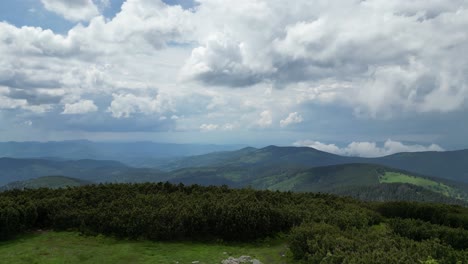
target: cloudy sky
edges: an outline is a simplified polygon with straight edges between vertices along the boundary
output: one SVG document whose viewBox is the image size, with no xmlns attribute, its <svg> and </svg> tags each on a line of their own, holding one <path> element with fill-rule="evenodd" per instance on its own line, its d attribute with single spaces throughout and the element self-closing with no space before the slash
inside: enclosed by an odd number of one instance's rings
<svg viewBox="0 0 468 264">
<path fill-rule="evenodd" d="M 73 139 L 178 142 L 263 145 L 306 145 L 345 155 L 377 156 L 395 152 L 468 148 L 468 0 L 297 0 L 292 2 L 283 0 L 35 0 L 0 1 L 0 141 L 55 140 Z"/>
</svg>

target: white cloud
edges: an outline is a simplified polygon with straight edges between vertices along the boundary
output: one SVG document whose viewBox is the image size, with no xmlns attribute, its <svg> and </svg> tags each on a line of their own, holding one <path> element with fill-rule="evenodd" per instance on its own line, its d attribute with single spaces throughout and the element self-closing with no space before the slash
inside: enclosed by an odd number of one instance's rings
<svg viewBox="0 0 468 264">
<path fill-rule="evenodd" d="M 100 14 L 98 8 L 92 0 L 41 0 L 44 6 L 44 8 L 50 11 L 62 16 L 66 19 L 72 21 L 87 21 L 96 16 Z"/>
<path fill-rule="evenodd" d="M 468 107 L 468 62 L 463 55 L 468 49 L 468 2 L 464 0 L 442 1 L 437 0 L 393 1 L 320 1 L 298 0 L 291 4 L 281 0 L 242 0 L 238 1 L 200 0 L 192 11 L 176 6 L 170 6 L 159 0 L 127 0 L 113 19 L 99 15 L 99 9 L 109 4 L 108 0 L 41 0 L 52 11 L 76 21 L 89 21 L 78 23 L 67 33 L 57 34 L 51 30 L 38 27 L 17 27 L 6 22 L 0 22 L 0 86 L 8 88 L 8 93 L 0 92 L 0 106 L 2 115 L 36 114 L 63 119 L 63 106 L 77 102 L 81 98 L 93 98 L 100 119 L 109 118 L 107 125 L 110 132 L 113 125 L 141 118 L 166 117 L 161 129 L 175 129 L 167 124 L 181 124 L 188 130 L 199 130 L 199 124 L 218 124 L 217 131 L 242 129 L 255 130 L 260 127 L 270 130 L 290 126 L 292 134 L 311 124 L 291 125 L 303 118 L 283 115 L 297 111 L 312 120 L 322 114 L 344 116 L 343 112 L 361 118 L 404 118 L 402 122 L 424 119 L 428 112 L 442 113 L 440 119 L 449 120 L 448 116 L 455 118 Z M 420 133 L 430 127 L 414 131 L 400 124 L 393 133 Z M 318 121 L 323 127 L 342 128 L 331 121 Z M 428 131 L 432 134 L 442 134 L 446 132 Z M 157 99 L 155 91 L 163 96 Z M 173 115 L 182 117 L 176 121 Z"/>
<path fill-rule="evenodd" d="M 216 124 L 203 124 L 200 126 L 200 130 L 202 131 L 206 131 L 205 132 L 217 130 L 219 126 Z"/>
<path fill-rule="evenodd" d="M 33 122 L 31 120 L 27 120 L 22 123 L 26 126 L 30 126 L 29 127 L 33 125 Z"/>
<path fill-rule="evenodd" d="M 200 125 L 199 129 L 204 132 L 213 131 L 231 131 L 237 128 L 237 125 L 235 124 L 230 123 L 226 123 L 223 125 L 222 125 L 210 123 L 208 124 L 204 124 Z"/>
<path fill-rule="evenodd" d="M 333 144 L 328 144 L 317 141 L 307 140 L 302 141 L 298 141 L 293 144 L 296 146 L 305 146 L 317 149 L 323 151 L 335 154 L 348 156 L 369 157 L 379 157 L 389 155 L 396 153 L 405 152 L 412 152 L 435 151 L 444 151 L 444 149 L 436 144 L 432 144 L 428 146 L 418 145 L 406 145 L 400 142 L 388 139 L 383 145 L 384 146 L 379 147 L 376 142 L 351 142 L 348 146 L 341 148 Z"/>
<path fill-rule="evenodd" d="M 404 112 L 448 112 L 465 109 L 468 99 L 468 77 L 461 73 L 468 71 L 468 63 L 462 55 L 468 48 L 468 35 L 463 33 L 468 26 L 468 1 L 458 0 L 446 2 L 417 0 L 410 3 L 403 0 L 389 2 L 384 0 L 368 1 L 346 1 L 334 0 L 325 2 L 301 0 L 288 4 L 280 0 L 238 1 L 234 2 L 224 1 L 202 0 L 193 17 L 200 46 L 194 49 L 181 74 L 208 85 L 234 87 L 241 87 L 269 81 L 275 86 L 288 88 L 302 82 L 310 88 L 302 93 L 312 93 L 311 99 L 343 104 L 353 108 L 358 116 L 387 117 Z M 333 94 L 326 89 L 317 89 L 325 84 L 335 87 Z"/>
<path fill-rule="evenodd" d="M 227 123 L 223 125 L 222 130 L 226 131 L 230 131 L 235 129 L 237 127 L 236 124 L 228 123 Z"/>
<path fill-rule="evenodd" d="M 82 114 L 99 111 L 97 106 L 96 106 L 92 100 L 82 100 L 75 103 L 65 104 L 62 114 Z"/>
<path fill-rule="evenodd" d="M 288 117 L 282 120 L 280 120 L 280 126 L 283 127 L 290 126 L 288 125 L 300 123 L 303 121 L 303 117 L 297 112 L 293 112 L 288 115 Z"/>
<path fill-rule="evenodd" d="M 260 113 L 260 119 L 258 119 L 257 124 L 259 126 L 263 128 L 268 127 L 272 125 L 272 115 L 270 111 L 268 110 L 266 110 Z"/>
<path fill-rule="evenodd" d="M 114 98 L 111 104 L 108 108 L 108 112 L 110 112 L 114 118 L 129 118 L 132 114 L 136 113 L 140 113 L 148 115 L 155 114 L 161 114 L 172 109 L 171 101 L 160 94 L 152 98 L 147 95 L 143 95 L 139 96 L 134 94 L 126 93 L 128 94 L 114 94 L 113 96 Z M 177 116 L 172 116 L 171 119 L 177 119 Z"/>
</svg>

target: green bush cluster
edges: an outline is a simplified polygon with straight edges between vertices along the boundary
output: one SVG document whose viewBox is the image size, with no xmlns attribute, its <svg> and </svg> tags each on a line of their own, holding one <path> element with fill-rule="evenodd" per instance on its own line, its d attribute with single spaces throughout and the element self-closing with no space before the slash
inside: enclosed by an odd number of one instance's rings
<svg viewBox="0 0 468 264">
<path fill-rule="evenodd" d="M 307 217 L 317 216 L 321 219 L 341 210 L 353 217 L 354 205 L 345 199 L 323 194 L 300 194 L 265 191 L 257 191 L 249 189 L 229 189 L 225 187 L 211 187 L 175 185 L 167 183 L 148 183 L 144 184 L 107 184 L 55 190 L 43 189 L 0 192 L 1 214 L 0 238 L 5 239 L 24 230 L 37 228 L 62 230 L 77 229 L 85 233 L 112 235 L 122 237 L 158 240 L 177 239 L 218 239 L 239 241 L 256 239 L 289 230 L 293 226 L 298 225 Z M 336 218 L 340 225 L 346 225 L 353 221 L 365 221 L 365 217 L 358 216 L 351 220 Z"/>
<path fill-rule="evenodd" d="M 87 234 L 101 234 L 133 239 L 172 240 L 178 239 L 205 240 L 250 241 L 284 232 L 288 234 L 290 249 L 295 259 L 307 263 L 438 263 L 468 263 L 468 252 L 467 207 L 405 202 L 399 203 L 371 203 L 325 194 L 260 191 L 249 189 L 230 189 L 225 186 L 213 187 L 175 185 L 167 183 L 145 183 L 141 184 L 102 184 L 63 189 L 12 190 L 0 193 L 0 239 L 10 239 L 21 232 L 38 229 L 75 230 Z"/>
</svg>

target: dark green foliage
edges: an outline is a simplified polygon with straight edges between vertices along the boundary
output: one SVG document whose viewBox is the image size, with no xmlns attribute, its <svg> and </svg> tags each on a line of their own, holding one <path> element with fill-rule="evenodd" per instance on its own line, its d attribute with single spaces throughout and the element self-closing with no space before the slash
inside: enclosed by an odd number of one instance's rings
<svg viewBox="0 0 468 264">
<path fill-rule="evenodd" d="M 441 194 L 431 191 L 419 186 L 405 183 L 383 183 L 385 184 L 346 187 L 341 187 L 330 190 L 331 193 L 343 196 L 349 196 L 360 200 L 369 201 L 407 201 L 422 202 L 439 203 L 461 205 L 468 205 L 468 201 L 451 198 Z"/>
<path fill-rule="evenodd" d="M 49 189 L 42 189 L 19 191 L 7 191 L 0 194 L 0 201 L 8 204 L 5 209 L 6 221 L 2 227 L 5 238 L 26 228 L 51 228 L 60 230 L 77 229 L 87 233 L 99 233 L 124 237 L 156 239 L 203 238 L 218 238 L 226 240 L 247 240 L 260 238 L 282 231 L 286 231 L 293 226 L 298 224 L 305 218 L 316 214 L 321 219 L 328 219 L 334 211 L 353 212 L 354 202 L 349 202 L 345 199 L 319 194 L 297 194 L 249 190 L 232 190 L 225 187 L 210 187 L 174 185 L 167 183 L 152 184 L 148 183 L 125 185 L 114 184 L 102 185 L 93 185 L 75 188 L 53 190 Z M 36 217 L 35 221 L 20 221 L 17 216 L 24 210 L 19 201 L 24 201 L 34 206 Z M 367 214 L 375 214 L 371 211 L 366 209 Z"/>
<path fill-rule="evenodd" d="M 437 260 L 437 263 L 466 263 L 468 260 L 468 251 L 456 251 L 449 245 L 442 243 L 435 237 L 431 237 L 421 242 L 397 235 L 390 230 L 384 225 L 365 227 L 361 229 L 352 229 L 342 230 L 335 226 L 325 223 L 305 223 L 300 226 L 293 229 L 290 236 L 290 248 L 295 258 L 310 263 L 380 263 L 384 264 L 389 263 L 425 263 L 429 260 Z"/>
<path fill-rule="evenodd" d="M 376 205 L 376 210 L 384 216 L 391 218 L 405 218 L 417 219 L 429 222 L 433 224 L 444 225 L 450 227 L 468 229 L 468 208 L 459 206 L 451 206 L 440 204 L 419 203 L 403 202 L 389 202 Z"/>
<path fill-rule="evenodd" d="M 172 240 L 176 239 L 249 241 L 274 235 L 280 232 L 289 233 L 289 246 L 294 257 L 307 263 L 415 263 L 435 261 L 446 263 L 468 263 L 468 236 L 467 223 L 468 209 L 464 207 L 404 202 L 373 204 L 327 194 L 258 191 L 250 189 L 230 189 L 225 186 L 211 187 L 175 185 L 168 183 L 146 183 L 142 184 L 113 184 L 93 185 L 63 189 L 12 190 L 0 193 L 0 239 L 8 239 L 23 231 L 38 229 L 77 230 L 89 235 L 100 234 L 133 239 Z"/>
<path fill-rule="evenodd" d="M 398 218 L 392 219 L 389 222 L 390 227 L 394 230 L 394 232 L 402 236 L 418 241 L 432 239 L 436 238 L 449 245 L 456 249 L 464 249 L 468 248 L 468 230 L 461 228 L 451 228 L 444 226 L 432 224 L 424 221 L 412 219 L 403 219 Z"/>
</svg>

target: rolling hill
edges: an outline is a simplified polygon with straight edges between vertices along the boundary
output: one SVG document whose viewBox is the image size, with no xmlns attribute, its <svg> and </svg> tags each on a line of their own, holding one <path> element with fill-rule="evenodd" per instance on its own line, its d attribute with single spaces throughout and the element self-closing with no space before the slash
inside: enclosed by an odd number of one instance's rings
<svg viewBox="0 0 468 264">
<path fill-rule="evenodd" d="M 452 171 L 462 172 L 466 166 L 461 165 L 464 160 L 465 151 L 441 153 L 402 153 L 380 158 L 370 159 L 340 156 L 308 148 L 270 146 L 262 149 L 246 148 L 237 151 L 219 152 L 180 159 L 168 163 L 163 167 L 166 171 L 148 168 L 134 168 L 115 161 L 83 160 L 37 159 L 22 159 L 0 158 L 0 185 L 14 182 L 20 186 L 30 184 L 17 182 L 50 175 L 62 175 L 91 183 L 111 182 L 120 183 L 156 182 L 167 181 L 174 183 L 209 185 L 226 185 L 236 188 L 250 187 L 260 189 L 300 192 L 325 192 L 352 196 L 369 200 L 398 200 L 441 201 L 455 203 L 468 200 L 468 184 L 452 181 L 449 176 L 444 179 L 425 175 L 397 167 L 393 168 L 378 163 L 390 163 L 403 167 L 411 164 L 405 160 L 422 159 L 413 165 L 415 171 L 422 167 L 423 157 L 439 158 L 444 162 L 453 163 L 455 167 Z M 452 160 L 440 158 L 441 154 L 451 156 Z M 436 170 L 432 175 L 443 172 Z M 49 187 L 55 186 L 52 182 Z M 431 163 L 430 158 L 426 163 Z M 436 165 L 441 163 L 434 161 Z"/>
<path fill-rule="evenodd" d="M 73 178 L 61 176 L 45 176 L 43 177 L 36 178 L 23 181 L 12 182 L 2 187 L 0 187 L 0 191 L 10 190 L 15 189 L 23 189 L 50 188 L 54 189 L 68 187 L 75 187 L 90 184 L 90 182 L 85 181 Z"/>
<path fill-rule="evenodd" d="M 219 151 L 236 150 L 244 147 L 239 145 L 188 144 L 161 143 L 151 142 L 95 142 L 84 140 L 70 140 L 72 141 L 42 142 L 0 142 L 0 157 L 21 158 L 48 158 L 70 160 L 92 159 L 97 160 L 115 160 L 134 167 L 149 167 L 164 162 L 170 161 L 176 157 L 180 157 L 204 154 Z"/>
<path fill-rule="evenodd" d="M 280 166 L 284 168 L 309 168 L 335 165 L 356 163 L 375 164 L 382 165 L 419 174 L 468 183 L 468 150 L 437 152 L 426 152 L 400 153 L 378 158 L 366 158 L 341 156 L 321 151 L 307 147 L 285 147 L 269 146 L 261 149 L 247 148 L 236 151 L 219 152 L 202 155 L 183 158 L 163 164 L 159 168 L 163 170 L 175 170 L 184 168 L 203 167 L 242 167 L 259 170 L 273 166 Z"/>
<path fill-rule="evenodd" d="M 175 183 L 181 182 L 185 184 L 216 185 L 224 184 L 231 187 L 240 188 L 249 186 L 255 189 L 263 189 L 299 192 L 322 192 L 353 196 L 359 198 L 366 197 L 366 200 L 401 200 L 424 201 L 442 201 L 450 203 L 465 204 L 468 200 L 468 184 L 437 178 L 424 176 L 375 164 L 359 164 L 353 163 L 309 168 L 272 166 L 267 169 L 252 168 L 237 166 L 199 167 L 182 169 L 169 173 L 170 177 L 169 181 Z M 375 193 L 374 197 L 369 193 Z"/>
<path fill-rule="evenodd" d="M 57 175 L 61 175 L 95 183 L 104 182 L 151 182 L 160 181 L 166 177 L 166 174 L 156 169 L 140 168 L 135 168 L 127 166 L 119 162 L 114 161 L 84 160 L 69 161 L 44 159 L 28 159 L 0 158 L 0 186 L 15 181 L 23 181 L 44 176 Z"/>
</svg>

